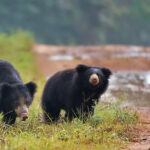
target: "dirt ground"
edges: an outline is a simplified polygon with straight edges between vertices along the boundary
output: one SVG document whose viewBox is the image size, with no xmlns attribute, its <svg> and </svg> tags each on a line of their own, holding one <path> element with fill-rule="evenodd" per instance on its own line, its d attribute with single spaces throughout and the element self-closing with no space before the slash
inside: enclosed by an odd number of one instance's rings
<svg viewBox="0 0 150 150">
<path fill-rule="evenodd" d="M 41 73 L 42 72 L 47 77 L 51 76 L 54 73 L 61 70 L 74 67 L 78 64 L 85 64 L 95 66 L 104 66 L 110 68 L 112 71 L 129 70 L 150 71 L 150 47 L 127 46 L 119 45 L 110 45 L 104 46 L 106 45 L 98 46 L 62 46 L 46 45 L 34 44 L 33 47 L 32 51 L 35 56 L 36 62 L 37 65 Z M 133 129 L 132 132 L 135 136 L 133 141 L 128 144 L 128 150 L 150 150 L 150 107 L 142 107 L 140 108 L 136 108 L 140 115 L 140 119 L 139 128 Z"/>
<path fill-rule="evenodd" d="M 148 53 L 150 56 L 150 48 L 145 47 L 141 47 L 141 49 L 137 47 L 131 46 L 123 46 L 119 45 L 115 46 L 112 45 L 108 46 L 73 46 L 75 47 L 57 46 L 38 45 L 34 45 L 33 48 L 33 53 L 35 54 L 36 58 L 37 65 L 38 65 L 40 70 L 47 76 L 52 74 L 56 72 L 57 71 L 65 69 L 74 67 L 78 64 L 83 64 L 99 66 L 104 66 L 109 68 L 113 70 L 113 71 L 124 70 L 150 70 L 150 58 L 140 57 L 143 53 Z M 130 54 L 131 51 L 132 53 L 132 49 L 138 51 L 139 57 L 133 57 L 125 58 L 127 57 L 119 58 L 117 56 L 125 53 L 125 52 Z M 62 59 L 52 60 L 48 59 L 52 56 L 65 56 L 67 55 L 72 56 L 74 57 L 70 60 L 64 60 Z M 83 58 L 86 57 L 88 58 Z"/>
<path fill-rule="evenodd" d="M 134 127 L 131 129 L 130 134 L 132 134 L 133 138 L 132 136 L 132 142 L 131 140 L 127 146 L 126 150 L 150 150 L 150 114 L 149 116 L 150 112 L 150 108 L 148 107 L 142 107 L 140 108 L 136 108 L 136 109 L 139 114 L 140 120 L 136 128 Z"/>
</svg>

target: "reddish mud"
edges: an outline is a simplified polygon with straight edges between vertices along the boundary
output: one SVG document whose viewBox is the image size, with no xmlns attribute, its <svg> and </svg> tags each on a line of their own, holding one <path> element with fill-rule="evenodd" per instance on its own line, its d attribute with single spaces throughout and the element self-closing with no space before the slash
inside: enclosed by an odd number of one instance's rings
<svg viewBox="0 0 150 150">
<path fill-rule="evenodd" d="M 143 107 L 139 108 L 136 108 L 140 116 L 140 122 L 138 127 L 137 128 L 133 128 L 131 131 L 131 132 L 134 137 L 128 146 L 127 150 L 150 150 L 150 107 L 146 107 L 142 108 Z"/>
<path fill-rule="evenodd" d="M 37 65 L 38 65 L 40 70 L 47 76 L 51 75 L 57 71 L 62 70 L 67 68 L 71 68 L 79 64 L 83 63 L 83 64 L 99 66 L 105 66 L 112 69 L 113 71 L 122 70 L 150 70 L 150 49 L 149 47 L 125 46 L 120 45 L 114 46 L 113 45 L 107 46 L 57 46 L 37 45 L 37 44 L 33 46 L 33 53 L 35 54 L 36 58 Z M 125 57 L 127 53 L 129 53 L 129 57 Z M 64 56 L 68 56 L 70 58 L 64 58 Z M 135 57 L 134 58 L 133 52 L 135 53 Z M 143 54 L 146 54 L 144 58 Z M 130 57 L 130 53 L 132 54 Z"/>
</svg>

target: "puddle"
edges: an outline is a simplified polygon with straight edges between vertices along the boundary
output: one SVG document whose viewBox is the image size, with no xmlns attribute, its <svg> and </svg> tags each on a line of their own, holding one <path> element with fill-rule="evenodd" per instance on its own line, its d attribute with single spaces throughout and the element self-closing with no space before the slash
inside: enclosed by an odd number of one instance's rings
<svg viewBox="0 0 150 150">
<path fill-rule="evenodd" d="M 150 58 L 150 53 L 143 53 L 145 52 L 139 53 L 138 51 L 136 52 L 127 52 L 120 54 L 116 54 L 111 57 L 116 58 L 133 58 L 137 57 L 140 58 L 138 57 L 142 58 L 140 57 L 145 58 Z"/>
<path fill-rule="evenodd" d="M 109 102 L 115 102 L 117 99 L 122 102 L 122 105 L 131 105 L 143 107 L 146 106 L 150 106 L 150 71 L 142 72 L 144 71 L 122 71 L 114 73 L 110 80 L 110 85 L 106 95 L 104 95 L 108 98 L 104 99 L 106 98 L 103 99 L 104 101 L 108 99 L 109 99 Z"/>
<path fill-rule="evenodd" d="M 104 54 L 94 53 L 94 52 L 82 54 L 78 53 L 72 53 L 69 55 L 52 55 L 48 57 L 48 60 L 56 61 L 61 60 L 69 60 L 78 59 L 83 60 L 88 59 L 92 59 L 107 58 L 146 58 L 150 59 L 150 53 L 147 52 L 147 53 L 136 51 L 130 52 L 126 51 L 128 52 L 123 52 L 114 54 L 110 56 L 108 54 Z"/>
<path fill-rule="evenodd" d="M 49 55 L 48 60 L 58 61 L 59 60 L 73 60 L 75 58 L 73 56 L 69 55 L 56 55 L 52 56 L 50 56 Z"/>
<path fill-rule="evenodd" d="M 78 59 L 84 59 L 82 60 L 93 58 L 89 55 L 78 55 L 74 56 L 70 55 L 52 55 L 54 56 L 50 56 L 49 55 L 48 60 L 56 61 L 61 60 L 69 60 L 67 61 L 71 60 Z"/>
<path fill-rule="evenodd" d="M 139 47 L 135 46 L 123 47 L 121 46 L 117 47 L 117 46 L 112 48 L 114 49 L 113 52 L 110 46 L 110 48 L 106 47 L 55 47 L 55 48 L 51 46 L 49 49 L 43 49 L 43 53 L 45 53 L 48 57 L 49 60 L 57 61 L 58 60 L 65 60 L 82 59 L 92 59 L 109 58 L 146 58 L 150 59 L 150 50 L 145 48 L 146 47 Z M 41 51 L 38 50 L 38 51 L 41 55 Z"/>
</svg>

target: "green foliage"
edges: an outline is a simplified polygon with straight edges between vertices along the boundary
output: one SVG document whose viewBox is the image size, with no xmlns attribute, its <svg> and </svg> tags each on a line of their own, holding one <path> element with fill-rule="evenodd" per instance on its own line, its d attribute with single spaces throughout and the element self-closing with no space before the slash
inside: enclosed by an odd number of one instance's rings
<svg viewBox="0 0 150 150">
<path fill-rule="evenodd" d="M 17 68 L 21 75 L 24 81 L 34 80 L 38 85 L 38 91 L 32 105 L 31 105 L 29 114 L 29 118 L 24 122 L 17 119 L 16 123 L 12 126 L 8 126 L 1 122 L 3 116 L 0 116 L 0 149 L 7 150 L 9 149 L 14 150 L 25 150 L 29 149 L 34 150 L 42 150 L 40 149 L 49 150 L 56 150 L 60 149 L 67 150 L 84 150 L 82 149 L 92 150 L 90 149 L 98 150 L 102 149 L 103 150 L 107 149 L 118 150 L 123 146 L 123 141 L 128 140 L 128 130 L 132 125 L 136 123 L 137 117 L 135 113 L 128 110 L 122 110 L 116 105 L 111 105 L 107 107 L 101 105 L 97 105 L 96 110 L 94 116 L 89 118 L 84 124 L 82 120 L 75 119 L 71 122 L 64 122 L 61 120 L 56 123 L 49 125 L 42 123 L 42 112 L 40 106 L 41 96 L 45 82 L 43 76 L 39 74 L 35 66 L 34 62 L 34 58 L 30 52 L 33 40 L 29 34 L 25 32 L 18 32 L 13 34 L 8 35 L 6 34 L 0 35 L 0 59 L 4 59 L 10 62 Z"/>
<path fill-rule="evenodd" d="M 21 70 L 21 76 L 26 77 L 25 80 L 31 80 L 32 78 L 33 72 L 36 72 L 35 67 L 34 65 L 30 65 L 30 64 L 34 64 L 34 60 L 32 55 L 29 51 L 31 50 L 32 45 L 34 41 L 33 38 L 28 32 L 19 31 L 14 33 L 8 34 L 1 34 L 0 37 L 0 59 L 8 60 L 11 63 L 19 70 Z"/>
<path fill-rule="evenodd" d="M 123 140 L 129 139 L 126 132 L 130 124 L 127 118 L 132 115 L 133 119 L 132 121 L 135 121 L 135 114 L 130 112 L 131 114 L 128 113 L 124 122 L 115 119 L 116 111 L 120 108 L 107 108 L 103 106 L 97 106 L 96 115 L 91 119 L 84 123 L 78 119 L 74 119 L 71 123 L 67 122 L 57 122 L 57 124 L 46 125 L 42 123 L 38 122 L 37 116 L 30 114 L 30 118 L 26 122 L 22 122 L 18 121 L 15 125 L 11 127 L 6 127 L 4 124 L 0 123 L 1 144 L 3 149 L 33 149 L 37 150 L 44 149 L 69 149 L 73 150 L 78 149 L 93 149 L 97 150 L 102 149 L 120 149 L 120 147 L 123 147 Z M 98 117 L 98 116 L 103 118 L 102 120 L 97 122 L 97 124 L 94 124 Z M 122 111 L 121 115 L 124 115 L 124 112 Z M 32 110 L 34 106 L 33 105 Z"/>
<path fill-rule="evenodd" d="M 22 29 L 27 30 L 31 32 L 35 35 L 37 41 L 39 42 L 53 44 L 105 44 L 103 43 L 124 44 L 150 45 L 149 38 L 150 40 L 150 34 L 149 36 L 150 28 L 149 26 L 150 22 L 149 16 L 150 14 L 150 1 L 132 0 L 72 0 L 48 0 L 44 1 L 38 0 L 33 0 L 29 1 L 23 0 L 0 0 L 0 17 L 1 21 L 0 32 L 9 32 L 13 30 Z"/>
</svg>

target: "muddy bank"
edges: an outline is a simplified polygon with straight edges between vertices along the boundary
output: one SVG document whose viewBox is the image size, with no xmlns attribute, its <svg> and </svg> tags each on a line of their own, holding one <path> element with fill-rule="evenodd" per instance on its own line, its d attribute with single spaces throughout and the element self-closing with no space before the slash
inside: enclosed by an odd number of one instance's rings
<svg viewBox="0 0 150 150">
<path fill-rule="evenodd" d="M 116 45 L 109 45 L 91 46 L 61 46 L 36 44 L 34 45 L 33 46 L 33 51 L 35 51 L 40 54 L 45 55 L 50 55 L 49 59 L 53 59 L 52 56 L 58 56 L 54 59 L 60 60 L 59 55 L 60 57 L 65 56 L 63 60 L 66 58 L 67 59 L 66 55 L 67 56 L 71 57 L 68 59 L 91 59 L 110 58 L 130 58 L 139 57 L 146 58 L 150 58 L 150 49 L 149 47 L 139 46 L 134 46 Z"/>
<path fill-rule="evenodd" d="M 137 70 L 146 71 L 150 70 L 150 48 L 148 47 L 126 46 L 119 45 L 101 46 L 57 46 L 39 45 L 37 44 L 33 46 L 33 52 L 36 56 L 37 64 L 42 72 L 47 76 L 48 76 L 59 70 L 62 70 L 67 68 L 71 68 L 75 66 L 80 63 L 86 64 L 88 65 L 105 66 L 110 68 L 114 71 L 127 70 Z"/>
</svg>

